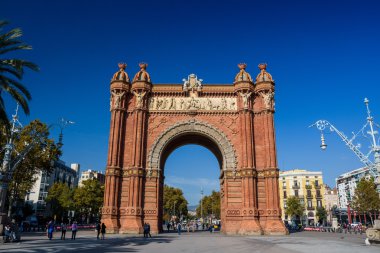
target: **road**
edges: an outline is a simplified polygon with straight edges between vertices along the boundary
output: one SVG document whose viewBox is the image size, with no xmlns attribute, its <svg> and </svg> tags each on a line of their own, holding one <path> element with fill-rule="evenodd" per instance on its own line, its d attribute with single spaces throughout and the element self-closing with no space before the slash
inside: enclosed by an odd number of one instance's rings
<svg viewBox="0 0 380 253">
<path fill-rule="evenodd" d="M 54 233 L 56 238 L 50 241 L 41 233 L 24 234 L 21 243 L 12 243 L 0 244 L 0 252 L 39 252 L 43 253 L 52 252 L 82 252 L 86 253 L 117 252 L 171 253 L 188 252 L 198 252 L 207 253 L 211 252 L 228 253 L 232 252 L 236 253 L 245 252 L 286 253 L 310 252 L 317 253 L 336 253 L 340 252 L 349 253 L 359 252 L 363 253 L 372 252 L 380 253 L 380 245 L 365 246 L 364 242 L 365 236 L 361 235 L 340 234 L 317 232 L 305 232 L 295 233 L 288 236 L 228 236 L 218 233 L 211 234 L 207 232 L 184 233 L 180 236 L 175 233 L 166 233 L 147 238 L 141 236 L 119 235 L 106 235 L 106 240 L 97 240 L 94 231 L 78 231 L 77 240 L 67 240 L 63 241 L 59 239 L 59 232 Z M 67 232 L 67 237 L 71 236 L 71 232 Z"/>
</svg>

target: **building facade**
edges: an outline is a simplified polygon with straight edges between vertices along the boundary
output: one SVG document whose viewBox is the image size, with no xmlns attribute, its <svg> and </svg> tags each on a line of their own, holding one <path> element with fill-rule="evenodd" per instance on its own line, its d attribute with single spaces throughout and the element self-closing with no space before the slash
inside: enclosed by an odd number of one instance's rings
<svg viewBox="0 0 380 253">
<path fill-rule="evenodd" d="M 98 180 L 101 185 L 104 185 L 105 183 L 105 175 L 102 173 L 98 171 L 91 170 L 87 170 L 87 171 L 82 172 L 81 177 L 80 177 L 78 186 L 81 187 L 83 186 L 83 181 L 89 180 L 90 179 L 94 179 Z"/>
<path fill-rule="evenodd" d="M 55 183 L 60 182 L 68 185 L 72 189 L 78 186 L 78 177 L 80 169 L 80 165 L 76 163 L 71 164 L 71 167 L 68 167 L 63 161 L 59 160 L 59 161 L 54 162 L 54 166 L 53 171 L 49 174 L 45 172 L 40 172 L 34 185 L 31 191 L 27 194 L 25 198 L 26 202 L 31 204 L 36 213 L 36 217 L 46 217 L 50 216 L 50 211 L 47 205 L 45 200 L 48 194 L 50 187 Z"/>
<path fill-rule="evenodd" d="M 370 179 L 371 175 L 368 168 L 364 167 L 343 174 L 337 177 L 336 180 L 336 186 L 338 190 L 338 207 L 342 209 L 347 209 L 348 206 L 351 201 L 353 196 L 354 196 L 356 187 L 361 178 L 366 177 L 364 178 Z"/>
<path fill-rule="evenodd" d="M 318 172 L 295 169 L 296 170 L 285 171 L 281 171 L 279 179 L 280 199 L 280 203 L 282 210 L 282 220 L 291 222 L 291 217 L 288 217 L 285 213 L 287 206 L 287 198 L 291 196 L 295 196 L 299 198 L 302 205 L 304 205 L 305 209 L 303 217 L 300 217 L 302 223 L 309 225 L 313 224 L 317 222 L 316 213 L 316 209 L 319 207 L 325 207 L 323 195 L 324 197 L 323 177 L 322 172 Z"/>
<path fill-rule="evenodd" d="M 152 233 L 162 232 L 163 194 L 166 160 L 173 150 L 183 145 L 190 144 L 202 145 L 214 153 L 219 162 L 220 172 L 216 175 L 220 178 L 222 232 L 229 234 L 255 235 L 264 234 L 283 234 L 288 233 L 281 219 L 281 212 L 279 200 L 278 181 L 279 172 L 277 163 L 274 122 L 274 98 L 275 82 L 266 70 L 267 64 L 259 64 L 259 72 L 255 79 L 246 71 L 246 64 L 238 64 L 239 70 L 231 84 L 204 84 L 195 74 L 191 74 L 180 83 L 174 84 L 153 84 L 147 69 L 147 64 L 141 62 L 140 69 L 131 81 L 125 69 L 127 64 L 119 64 L 119 71 L 114 74 L 110 86 L 110 112 L 111 116 L 104 203 L 102 210 L 102 219 L 107 227 L 107 232 L 122 233 L 142 233 L 145 221 L 150 224 Z"/>
<path fill-rule="evenodd" d="M 335 186 L 332 190 L 329 186 L 328 187 L 325 183 L 324 188 L 324 202 L 327 213 L 328 214 L 327 221 L 331 223 L 333 214 L 332 210 L 334 207 L 338 207 L 338 192 L 336 187 Z"/>
</svg>

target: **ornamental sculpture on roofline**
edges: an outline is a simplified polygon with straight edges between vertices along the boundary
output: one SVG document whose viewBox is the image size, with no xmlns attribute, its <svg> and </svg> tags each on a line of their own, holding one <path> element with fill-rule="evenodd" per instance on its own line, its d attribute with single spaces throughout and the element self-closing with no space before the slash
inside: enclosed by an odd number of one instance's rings
<svg viewBox="0 0 380 253">
<path fill-rule="evenodd" d="M 202 89 L 202 83 L 200 82 L 204 81 L 202 79 L 198 79 L 196 75 L 194 74 L 190 74 L 188 77 L 188 79 L 182 79 L 183 83 L 184 82 L 183 86 L 183 90 L 186 91 L 190 90 L 191 91 L 201 91 Z"/>
<path fill-rule="evenodd" d="M 256 79 L 256 83 L 261 82 L 274 82 L 274 81 L 272 77 L 266 70 L 267 65 L 266 63 L 262 63 L 258 65 L 259 70 L 260 68 L 260 72 L 257 76 Z"/>
<path fill-rule="evenodd" d="M 150 83 L 151 81 L 149 73 L 146 70 L 146 69 L 148 65 L 147 63 L 139 63 L 140 71 L 136 73 L 136 75 L 134 77 L 133 82 L 138 81 L 145 81 Z"/>
<path fill-rule="evenodd" d="M 246 81 L 252 82 L 252 79 L 249 73 L 248 74 L 245 70 L 247 66 L 247 64 L 243 63 L 239 63 L 238 66 L 240 70 L 238 74 L 235 77 L 235 82 Z"/>
<path fill-rule="evenodd" d="M 128 82 L 130 81 L 128 75 L 125 71 L 127 64 L 125 63 L 120 63 L 118 64 L 119 70 L 113 76 L 111 80 L 111 82 L 114 81 L 119 81 Z"/>
</svg>

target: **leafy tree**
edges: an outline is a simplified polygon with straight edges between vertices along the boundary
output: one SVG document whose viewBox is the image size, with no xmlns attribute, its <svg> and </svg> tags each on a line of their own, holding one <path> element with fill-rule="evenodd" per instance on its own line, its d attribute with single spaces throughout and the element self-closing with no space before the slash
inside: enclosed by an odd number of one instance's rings
<svg viewBox="0 0 380 253">
<path fill-rule="evenodd" d="M 29 192 L 32 188 L 37 179 L 37 174 L 44 172 L 48 173 L 52 171 L 53 167 L 53 162 L 57 160 L 62 153 L 52 139 L 49 139 L 49 129 L 47 125 L 38 120 L 34 120 L 13 136 L 13 143 L 15 152 L 12 153 L 11 161 L 17 161 L 17 165 L 11 163 L 11 167 L 15 166 L 12 177 L 9 183 L 8 193 L 9 209 L 10 211 L 14 202 L 23 200 L 27 192 Z M 29 150 L 23 158 L 18 160 L 15 157 L 27 149 Z M 6 140 L 2 135 L 1 144 L 5 146 Z"/>
<path fill-rule="evenodd" d="M 73 209 L 74 205 L 73 200 L 73 190 L 69 188 L 70 187 L 66 184 L 58 182 L 59 183 L 54 183 L 50 189 L 49 189 L 46 201 L 49 206 L 52 213 L 52 216 L 56 216 L 58 221 L 62 219 L 69 210 Z"/>
<path fill-rule="evenodd" d="M 351 204 L 354 209 L 354 210 L 365 213 L 370 212 L 372 212 L 380 210 L 380 199 L 379 195 L 376 190 L 376 185 L 373 178 L 371 178 L 367 180 L 363 177 L 357 184 L 353 198 Z M 373 224 L 373 222 L 372 217 L 370 214 L 370 217 Z"/>
<path fill-rule="evenodd" d="M 20 104 L 26 114 L 29 115 L 29 107 L 27 101 L 31 99 L 31 96 L 28 90 L 19 82 L 23 77 L 25 68 L 28 68 L 34 71 L 38 71 L 39 69 L 37 65 L 29 61 L 15 58 L 9 58 L 4 54 L 11 52 L 17 52 L 21 50 L 29 50 L 33 48 L 20 40 L 22 33 L 21 29 L 16 28 L 0 34 L 0 122 L 8 127 L 9 127 L 8 118 L 6 112 L 4 101 L 1 95 L 3 91 L 9 94 L 14 100 Z M 5 21 L 0 21 L 0 32 L 9 23 Z"/>
<path fill-rule="evenodd" d="M 318 222 L 320 223 L 324 223 L 325 220 L 326 222 L 327 216 L 327 212 L 325 208 L 323 207 L 318 207 L 317 210 L 316 215 L 318 218 Z"/>
<path fill-rule="evenodd" d="M 97 179 L 89 179 L 84 181 L 83 182 L 83 186 L 75 189 L 74 192 L 74 205 L 76 210 L 81 214 L 86 216 L 89 222 L 90 217 L 97 216 L 99 213 L 99 211 L 103 204 L 104 188 Z"/>
<path fill-rule="evenodd" d="M 291 217 L 292 219 L 298 217 L 296 216 L 301 217 L 305 209 L 304 210 L 304 206 L 301 203 L 299 198 L 295 196 L 290 196 L 289 198 L 288 196 L 286 203 L 287 203 L 287 207 L 285 210 L 285 214 Z"/>
<path fill-rule="evenodd" d="M 201 217 L 203 213 L 203 217 L 209 216 L 213 215 L 216 219 L 220 219 L 220 206 L 221 202 L 220 197 L 220 192 L 214 191 L 212 191 L 211 195 L 207 196 L 204 196 L 203 199 L 200 201 L 198 206 L 196 210 L 197 216 Z M 201 208 L 201 202 L 202 200 L 202 211 Z"/>
<path fill-rule="evenodd" d="M 164 214 L 163 219 L 166 220 L 170 220 L 171 217 L 174 216 L 180 217 L 182 215 L 187 216 L 188 212 L 187 206 L 188 202 L 183 195 L 183 193 L 181 189 L 172 187 L 165 185 L 164 186 L 163 208 Z"/>
</svg>

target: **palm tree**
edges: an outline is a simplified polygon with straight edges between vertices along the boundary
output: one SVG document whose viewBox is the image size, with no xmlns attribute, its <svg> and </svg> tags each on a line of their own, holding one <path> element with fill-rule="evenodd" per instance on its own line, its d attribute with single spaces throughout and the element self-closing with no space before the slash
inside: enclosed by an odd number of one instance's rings
<svg viewBox="0 0 380 253">
<path fill-rule="evenodd" d="M 33 49 L 32 47 L 19 40 L 22 35 L 21 29 L 16 28 L 0 34 L 0 123 L 8 126 L 9 123 L 4 102 L 2 95 L 3 91 L 7 92 L 16 102 L 20 104 L 27 116 L 29 113 L 29 109 L 28 102 L 31 98 L 29 91 L 19 82 L 22 78 L 24 73 L 24 69 L 28 68 L 34 71 L 38 71 L 39 67 L 35 64 L 31 62 L 20 59 L 6 58 L 5 54 L 13 51 Z M 0 32 L 9 23 L 6 21 L 0 21 Z"/>
</svg>

